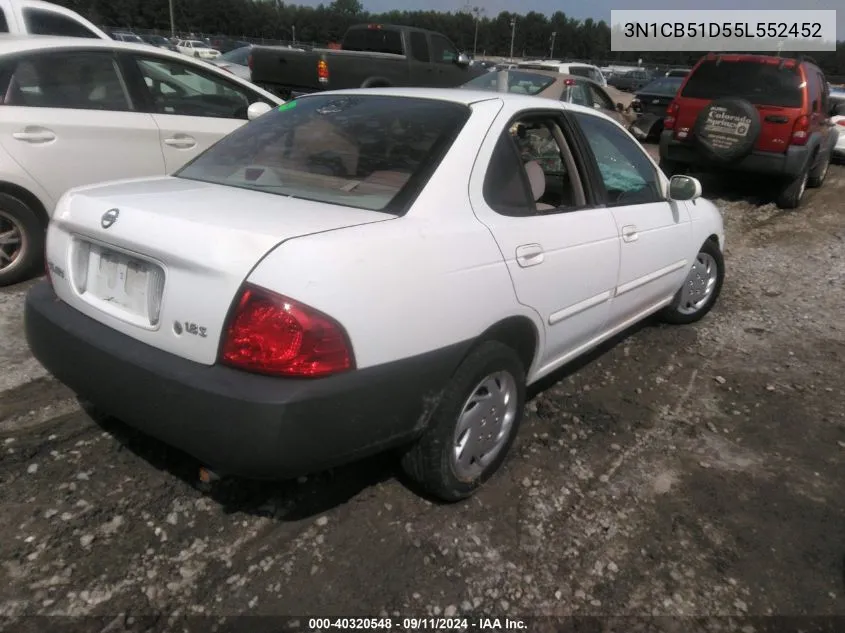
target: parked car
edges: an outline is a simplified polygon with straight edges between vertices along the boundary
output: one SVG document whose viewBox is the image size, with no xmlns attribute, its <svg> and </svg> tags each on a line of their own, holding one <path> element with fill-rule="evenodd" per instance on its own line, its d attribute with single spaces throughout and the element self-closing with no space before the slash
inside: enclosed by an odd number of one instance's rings
<svg viewBox="0 0 845 633">
<path fill-rule="evenodd" d="M 666 109 L 676 95 L 683 82 L 683 77 L 675 77 L 665 76 L 654 80 L 638 91 L 631 102 L 630 107 L 637 117 L 631 124 L 630 130 L 635 137 L 642 141 L 650 141 L 658 139 L 663 129 L 663 119 L 666 113 Z"/>
<path fill-rule="evenodd" d="M 248 64 L 249 56 L 253 47 L 252 45 L 248 45 L 223 54 L 210 62 L 222 69 L 234 74 L 243 79 L 251 82 L 251 72 Z"/>
<path fill-rule="evenodd" d="M 142 38 L 138 35 L 130 32 L 116 31 L 112 33 L 112 40 L 124 42 L 146 44 L 147 42 Z"/>
<path fill-rule="evenodd" d="M 829 122 L 832 110 L 824 73 L 810 60 L 746 54 L 711 54 L 701 59 L 685 80 L 678 94 L 668 107 L 660 143 L 660 162 L 667 174 L 682 172 L 690 167 L 747 172 L 771 176 L 777 187 L 776 204 L 782 208 L 798 208 L 807 187 L 820 187 L 825 178 L 837 136 Z"/>
<path fill-rule="evenodd" d="M 640 144 L 621 126 L 595 110 L 527 96 L 455 90 L 381 88 L 310 95 L 286 104 L 235 132 L 171 176 L 78 188 L 64 195 L 48 230 L 47 277 L 27 293 L 24 322 L 27 339 L 35 357 L 58 379 L 95 408 L 191 454 L 216 474 L 279 479 L 319 470 L 391 448 L 400 448 L 405 471 L 426 491 L 447 501 L 468 497 L 501 466 L 519 428 L 527 387 L 653 312 L 671 323 L 691 323 L 705 316 L 718 298 L 724 275 L 722 218 L 694 178 L 677 175 L 669 182 Z M 567 169 L 545 172 L 541 166 L 550 139 Z M 432 319 L 432 306 L 449 307 Z"/>
<path fill-rule="evenodd" d="M 649 71 L 642 69 L 640 70 L 633 70 L 622 72 L 618 74 L 614 74 L 609 81 L 609 85 L 621 91 L 635 92 L 651 82 L 654 78 L 653 74 Z"/>
<path fill-rule="evenodd" d="M 563 62 L 552 60 L 542 60 L 540 61 L 523 62 L 517 65 L 522 69 L 554 70 L 560 73 L 587 78 L 605 88 L 608 86 L 607 79 L 599 68 L 593 65 L 579 62 Z"/>
<path fill-rule="evenodd" d="M 315 49 L 304 51 L 281 47 L 254 46 L 250 62 L 252 80 L 258 85 L 285 98 L 325 90 L 362 87 L 417 86 L 456 87 L 487 71 L 483 68 L 470 65 L 469 57 L 461 54 L 451 41 L 440 33 L 405 26 L 370 24 L 351 27 L 343 37 L 340 49 Z"/>
<path fill-rule="evenodd" d="M 45 227 L 59 197 L 71 187 L 115 179 L 159 175 L 173 172 L 238 126 L 281 103 L 277 97 L 209 64 L 147 45 L 78 38 L 24 38 L 0 37 L 0 94 L 5 94 L 0 127 L 0 287 L 20 281 L 42 265 Z"/>
<path fill-rule="evenodd" d="M 142 37 L 142 39 L 149 44 L 161 48 L 175 52 L 178 52 L 174 44 L 167 38 L 163 36 L 159 35 L 147 35 Z"/>
<path fill-rule="evenodd" d="M 629 122 L 623 112 L 625 108 L 622 103 L 614 103 L 612 99 L 600 85 L 588 79 L 559 73 L 553 70 L 515 70 L 489 72 L 465 83 L 461 88 L 522 94 L 557 100 L 593 108 L 599 110 L 626 126 Z"/>
<path fill-rule="evenodd" d="M 667 70 L 664 76 L 672 78 L 683 78 L 687 76 L 692 69 L 686 68 L 677 68 L 673 69 Z"/>
<path fill-rule="evenodd" d="M 845 88 L 830 88 L 830 97 L 832 117 L 830 121 L 837 126 L 837 140 L 833 150 L 833 157 L 838 162 L 845 163 Z"/>
<path fill-rule="evenodd" d="M 208 38 L 208 43 L 212 49 L 213 48 L 221 52 L 222 56 L 234 50 L 252 46 L 251 43 L 239 40 L 235 40 L 224 36 L 218 36 L 216 37 Z"/>
<path fill-rule="evenodd" d="M 0 33 L 7 33 L 11 35 L 43 35 L 103 39 L 111 39 L 104 31 L 77 13 L 54 3 L 37 0 L 0 0 Z"/>
<path fill-rule="evenodd" d="M 220 56 L 220 52 L 212 48 L 206 43 L 199 40 L 181 40 L 176 43 L 176 48 L 179 53 L 185 55 L 208 60 L 216 59 Z"/>
</svg>

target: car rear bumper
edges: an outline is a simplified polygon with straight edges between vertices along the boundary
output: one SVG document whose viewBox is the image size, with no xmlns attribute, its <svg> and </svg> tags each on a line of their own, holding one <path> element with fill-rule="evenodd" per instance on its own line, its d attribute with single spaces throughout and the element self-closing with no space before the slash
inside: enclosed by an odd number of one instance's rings
<svg viewBox="0 0 845 633">
<path fill-rule="evenodd" d="M 25 334 L 34 356 L 60 381 L 104 413 L 189 454 L 219 473 L 261 479 L 280 479 L 315 472 L 409 442 L 421 432 L 443 388 L 468 349 L 469 343 L 451 346 L 440 351 L 324 379 L 294 380 L 260 376 L 220 366 L 200 365 L 139 342 L 88 317 L 59 300 L 47 282 L 40 282 L 28 292 L 25 308 Z"/>
<path fill-rule="evenodd" d="M 790 146 L 785 153 L 763 152 L 753 151 L 742 159 L 725 164 L 719 163 L 711 160 L 700 152 L 693 144 L 679 141 L 674 138 L 672 130 L 664 130 L 660 137 L 660 157 L 665 160 L 692 165 L 705 168 L 722 169 L 777 176 L 794 177 L 801 173 L 806 166 L 810 156 L 808 146 Z"/>
</svg>

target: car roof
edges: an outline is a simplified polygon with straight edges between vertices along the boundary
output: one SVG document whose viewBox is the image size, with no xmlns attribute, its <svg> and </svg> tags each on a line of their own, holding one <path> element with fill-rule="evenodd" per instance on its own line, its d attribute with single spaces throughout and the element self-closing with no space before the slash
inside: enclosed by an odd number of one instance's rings
<svg viewBox="0 0 845 633">
<path fill-rule="evenodd" d="M 184 59 L 184 56 L 161 49 L 152 49 L 149 45 L 138 43 L 90 38 L 70 37 L 42 35 L 1 35 L 0 40 L 0 55 L 41 50 L 72 49 L 98 49 L 137 51 L 148 53 L 153 50 L 158 54 L 171 56 L 175 59 Z M 136 35 L 131 33 L 126 34 Z"/>
</svg>

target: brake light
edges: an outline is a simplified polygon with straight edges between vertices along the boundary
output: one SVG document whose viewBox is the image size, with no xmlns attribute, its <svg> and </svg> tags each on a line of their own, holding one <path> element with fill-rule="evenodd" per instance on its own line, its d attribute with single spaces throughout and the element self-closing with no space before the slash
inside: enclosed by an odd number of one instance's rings
<svg viewBox="0 0 845 633">
<path fill-rule="evenodd" d="M 680 105 L 676 102 L 672 101 L 667 108 L 663 124 L 664 129 L 670 130 L 674 129 L 677 118 L 678 113 L 680 109 Z"/>
<path fill-rule="evenodd" d="M 836 122 L 837 125 L 845 127 L 845 119 L 841 119 Z"/>
<path fill-rule="evenodd" d="M 380 24 L 368 24 L 368 29 L 375 30 L 379 30 L 383 28 L 384 27 Z"/>
<path fill-rule="evenodd" d="M 576 85 L 576 84 L 575 80 L 571 79 L 567 79 L 565 80 L 564 81 L 564 85 L 567 86 L 572 86 Z"/>
<path fill-rule="evenodd" d="M 322 377 L 354 369 L 354 360 L 350 342 L 343 327 L 332 318 L 310 307 L 262 288 L 247 285 L 243 290 L 224 335 L 220 363 L 242 370 L 269 375 L 305 378 Z"/>
<path fill-rule="evenodd" d="M 323 84 L 327 84 L 329 80 L 329 68 L 327 62 L 324 60 L 319 60 L 317 64 L 317 71 L 318 79 L 319 83 Z"/>
<path fill-rule="evenodd" d="M 808 140 L 809 135 L 808 133 L 810 125 L 810 118 L 806 114 L 797 119 L 794 125 L 792 133 L 791 142 L 792 145 L 805 145 Z"/>
</svg>

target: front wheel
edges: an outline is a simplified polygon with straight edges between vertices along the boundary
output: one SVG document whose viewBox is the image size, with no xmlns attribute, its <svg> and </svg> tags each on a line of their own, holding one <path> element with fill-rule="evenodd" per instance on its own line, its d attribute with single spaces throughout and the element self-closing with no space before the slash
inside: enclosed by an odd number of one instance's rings
<svg viewBox="0 0 845 633">
<path fill-rule="evenodd" d="M 453 502 L 469 497 L 500 468 L 516 436 L 523 413 L 525 397 L 525 370 L 519 357 L 513 349 L 497 341 L 487 341 L 469 354 L 459 367 L 445 391 L 424 435 L 403 457 L 402 466 L 408 476 L 426 492 L 444 501 Z"/>
<path fill-rule="evenodd" d="M 678 291 L 670 304 L 662 312 L 660 316 L 666 322 L 672 324 L 690 324 L 703 318 L 712 308 L 715 304 L 721 291 L 725 272 L 725 268 L 723 254 L 715 241 L 709 239 L 702 246 L 694 261 L 682 286 Z"/>
<path fill-rule="evenodd" d="M 43 258 L 44 238 L 44 230 L 34 211 L 21 200 L 8 194 L 0 193 L 0 288 L 23 281 L 29 277 Z"/>
</svg>

